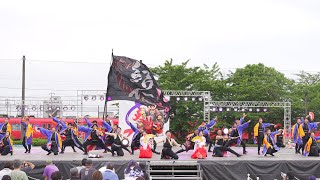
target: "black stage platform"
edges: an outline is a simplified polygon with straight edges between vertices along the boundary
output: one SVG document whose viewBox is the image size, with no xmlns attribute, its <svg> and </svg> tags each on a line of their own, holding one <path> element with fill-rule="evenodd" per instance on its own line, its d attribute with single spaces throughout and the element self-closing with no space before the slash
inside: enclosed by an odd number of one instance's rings
<svg viewBox="0 0 320 180">
<path fill-rule="evenodd" d="M 161 160 L 159 155 L 154 155 L 152 159 L 139 159 L 138 157 L 139 151 L 136 151 L 135 155 L 131 155 L 126 152 L 124 157 L 112 157 L 110 153 L 104 154 L 100 151 L 93 151 L 92 154 L 99 154 L 105 156 L 102 158 L 93 158 L 94 166 L 97 170 L 107 162 L 113 162 L 117 173 L 122 180 L 124 177 L 123 172 L 128 163 L 131 159 L 139 161 L 143 169 L 147 172 L 148 162 L 152 162 L 152 164 L 162 166 L 163 163 L 168 164 L 173 163 L 186 165 L 190 162 L 200 164 L 203 179 L 208 180 L 239 180 L 246 180 L 249 173 L 252 179 L 260 178 L 260 180 L 267 180 L 282 179 L 280 174 L 283 172 L 294 171 L 300 179 L 306 179 L 311 175 L 315 175 L 316 177 L 320 177 L 320 157 L 306 157 L 294 154 L 294 149 L 282 149 L 272 157 L 269 156 L 265 157 L 257 155 L 256 148 L 247 148 L 248 154 L 238 158 L 231 154 L 227 154 L 227 157 L 212 157 L 211 154 L 204 160 L 194 160 L 190 158 L 192 151 L 186 152 L 179 154 L 179 160 L 175 161 L 169 160 Z M 2 169 L 5 161 L 10 161 L 16 159 L 33 162 L 37 167 L 27 174 L 33 178 L 41 179 L 46 160 L 52 160 L 58 167 L 66 180 L 69 176 L 69 169 L 80 165 L 81 159 L 85 157 L 79 149 L 77 153 L 71 152 L 71 148 L 67 147 L 65 154 L 61 154 L 57 156 L 51 155 L 47 156 L 45 152 L 38 147 L 34 147 L 31 154 L 25 154 L 23 147 L 15 147 L 13 155 L 1 156 L 0 159 L 0 169 Z M 233 149 L 240 153 L 241 153 L 242 148 L 238 147 L 234 147 Z M 159 152 L 163 147 L 158 147 Z"/>
</svg>

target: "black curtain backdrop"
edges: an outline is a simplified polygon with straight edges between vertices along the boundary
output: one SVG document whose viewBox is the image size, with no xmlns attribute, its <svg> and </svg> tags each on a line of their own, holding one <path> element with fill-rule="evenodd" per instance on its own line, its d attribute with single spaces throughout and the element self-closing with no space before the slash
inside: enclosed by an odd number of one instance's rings
<svg viewBox="0 0 320 180">
<path fill-rule="evenodd" d="M 203 171 L 203 176 L 204 180 L 247 180 L 247 174 L 250 174 L 250 177 L 255 180 L 257 176 L 262 180 L 266 180 L 283 179 L 281 176 L 281 172 L 287 173 L 289 171 L 293 171 L 300 180 L 309 179 L 310 174 L 320 178 L 320 161 L 293 161 L 271 161 L 219 161 L 218 162 L 212 161 L 199 161 L 200 164 Z"/>
</svg>

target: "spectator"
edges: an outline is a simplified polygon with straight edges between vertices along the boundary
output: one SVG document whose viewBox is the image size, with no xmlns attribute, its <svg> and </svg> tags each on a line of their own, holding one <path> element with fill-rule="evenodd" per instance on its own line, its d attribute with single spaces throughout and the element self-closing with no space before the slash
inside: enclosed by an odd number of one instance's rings
<svg viewBox="0 0 320 180">
<path fill-rule="evenodd" d="M 133 178 L 144 177 L 144 174 L 137 162 L 133 161 L 135 160 L 130 160 L 130 161 L 127 167 L 124 172 L 125 177 L 126 179 Z"/>
<path fill-rule="evenodd" d="M 4 175 L 1 180 L 11 180 L 11 177 L 8 175 Z"/>
<path fill-rule="evenodd" d="M 80 180 L 79 173 L 77 168 L 71 168 L 70 171 L 70 180 Z"/>
<path fill-rule="evenodd" d="M 10 163 L 9 161 L 5 163 L 4 167 L 5 168 L 1 170 L 0 173 L 0 179 L 4 178 L 2 177 L 6 175 L 7 175 L 11 176 L 10 175 L 13 169 L 13 165 L 11 161 Z"/>
<path fill-rule="evenodd" d="M 13 165 L 14 170 L 11 173 L 11 179 L 14 180 L 28 180 L 28 178 L 25 172 L 21 171 L 20 169 L 22 165 L 22 161 L 18 160 L 14 160 Z"/>
<path fill-rule="evenodd" d="M 62 180 L 62 176 L 60 172 L 59 171 L 55 171 L 57 172 L 52 173 L 51 178 L 53 180 Z"/>
<path fill-rule="evenodd" d="M 97 170 L 93 173 L 92 178 L 92 180 L 102 180 L 102 173 L 98 170 Z"/>
<path fill-rule="evenodd" d="M 114 165 L 111 163 L 107 163 L 106 166 L 106 170 L 102 173 L 103 177 L 103 180 L 119 180 L 118 176 L 119 175 L 115 174 L 114 169 Z"/>
<path fill-rule="evenodd" d="M 80 171 L 80 179 L 83 180 L 92 180 L 92 174 L 97 170 L 93 168 L 92 169 L 92 165 L 93 163 L 91 159 L 87 159 L 86 164 L 85 162 L 86 166 L 86 167 Z"/>
<path fill-rule="evenodd" d="M 85 167 L 87 159 L 85 158 L 83 158 L 81 162 L 81 166 L 76 167 L 78 170 L 78 174 L 80 174 L 80 171 L 86 167 L 86 165 Z"/>
<path fill-rule="evenodd" d="M 58 171 L 60 170 L 56 167 L 58 166 L 55 166 L 51 160 L 47 160 L 47 162 L 46 160 L 47 166 L 45 167 L 43 175 L 45 180 L 52 180 L 51 177 L 54 172 Z"/>
</svg>

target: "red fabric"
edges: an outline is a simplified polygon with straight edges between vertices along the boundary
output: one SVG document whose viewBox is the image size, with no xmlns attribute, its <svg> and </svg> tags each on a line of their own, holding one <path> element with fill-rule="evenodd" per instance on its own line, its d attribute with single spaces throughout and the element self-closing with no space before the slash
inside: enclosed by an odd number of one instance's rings
<svg viewBox="0 0 320 180">
<path fill-rule="evenodd" d="M 147 149 L 142 148 L 144 147 L 140 147 L 140 151 L 139 158 L 152 158 L 152 154 L 153 154 L 151 149 L 148 145 L 147 148 Z"/>
<path fill-rule="evenodd" d="M 195 150 L 191 156 L 192 159 L 205 159 L 207 156 L 206 149 L 202 147 L 203 148 L 199 148 Z"/>
</svg>

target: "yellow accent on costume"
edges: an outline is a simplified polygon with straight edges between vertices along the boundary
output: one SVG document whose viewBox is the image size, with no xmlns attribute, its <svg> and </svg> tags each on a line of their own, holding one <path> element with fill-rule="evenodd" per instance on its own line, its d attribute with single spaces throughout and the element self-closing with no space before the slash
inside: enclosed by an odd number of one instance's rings
<svg viewBox="0 0 320 180">
<path fill-rule="evenodd" d="M 58 134 L 58 139 L 60 148 L 62 148 L 62 140 L 60 134 Z"/>
<path fill-rule="evenodd" d="M 257 123 L 254 127 L 254 137 L 257 137 L 258 135 L 259 123 Z"/>
<path fill-rule="evenodd" d="M 28 138 L 32 136 L 33 135 L 33 131 L 34 131 L 31 125 L 29 124 L 28 123 L 26 130 L 26 137 Z"/>
<path fill-rule="evenodd" d="M 73 129 L 74 131 L 74 133 L 77 137 L 78 135 L 78 129 L 79 128 L 75 127 Z"/>
<path fill-rule="evenodd" d="M 267 140 L 267 136 L 265 136 L 263 140 L 263 145 L 266 145 L 266 147 L 268 150 L 271 146 L 269 142 Z"/>
<path fill-rule="evenodd" d="M 298 134 L 300 135 L 300 139 L 301 138 L 305 136 L 305 132 L 303 130 L 302 124 L 299 125 Z"/>
</svg>

